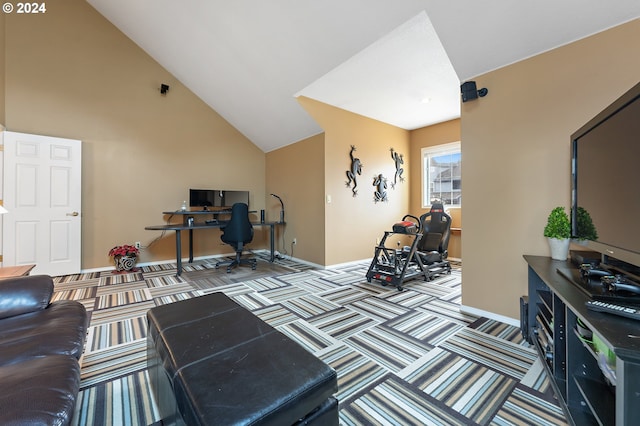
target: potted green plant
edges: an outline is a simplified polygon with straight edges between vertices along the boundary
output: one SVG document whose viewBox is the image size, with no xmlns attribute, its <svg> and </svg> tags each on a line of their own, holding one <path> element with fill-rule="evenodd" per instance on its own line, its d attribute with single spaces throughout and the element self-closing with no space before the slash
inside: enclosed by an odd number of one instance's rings
<svg viewBox="0 0 640 426">
<path fill-rule="evenodd" d="M 587 210 L 582 207 L 578 207 L 576 211 L 575 217 L 576 223 L 576 235 L 572 236 L 579 243 L 585 240 L 592 240 L 594 241 L 598 239 L 597 231 L 594 225 L 591 217 Z"/>
<path fill-rule="evenodd" d="M 548 216 L 547 224 L 544 229 L 544 236 L 548 238 L 551 251 L 551 257 L 555 260 L 566 260 L 568 255 L 569 246 L 571 235 L 571 227 L 569 219 L 564 207 L 555 207 Z"/>
</svg>

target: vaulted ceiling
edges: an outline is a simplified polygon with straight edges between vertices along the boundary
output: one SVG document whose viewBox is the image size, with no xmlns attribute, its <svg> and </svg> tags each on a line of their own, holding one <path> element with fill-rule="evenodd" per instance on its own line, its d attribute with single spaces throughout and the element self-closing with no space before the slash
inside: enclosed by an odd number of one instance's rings
<svg viewBox="0 0 640 426">
<path fill-rule="evenodd" d="M 460 84 L 482 74 L 640 17 L 640 0 L 547 0 L 525 1 L 503 0 L 268 0 L 86 0 L 97 10 L 198 96 L 266 153 L 323 131 L 296 101 L 296 96 L 304 96 L 409 130 L 460 117 Z M 638 47 L 638 40 L 629 42 L 635 52 Z"/>
</svg>

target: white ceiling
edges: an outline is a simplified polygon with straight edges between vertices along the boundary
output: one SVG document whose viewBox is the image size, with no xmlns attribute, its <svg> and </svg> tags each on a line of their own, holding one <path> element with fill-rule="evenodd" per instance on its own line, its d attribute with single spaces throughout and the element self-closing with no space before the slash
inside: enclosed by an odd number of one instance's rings
<svg viewBox="0 0 640 426">
<path fill-rule="evenodd" d="M 505 0 L 225 0 L 86 0 L 97 10 L 204 101 L 266 153 L 323 131 L 295 100 L 296 96 L 304 96 L 406 129 L 413 129 L 460 117 L 460 83 L 479 75 L 640 17 L 640 0 L 543 0 L 529 1 Z"/>
</svg>

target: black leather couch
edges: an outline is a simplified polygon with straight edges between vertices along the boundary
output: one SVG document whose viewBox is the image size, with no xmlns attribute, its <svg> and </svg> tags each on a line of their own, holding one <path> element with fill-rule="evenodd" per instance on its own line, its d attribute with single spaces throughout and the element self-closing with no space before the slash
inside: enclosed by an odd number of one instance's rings
<svg viewBox="0 0 640 426">
<path fill-rule="evenodd" d="M 85 307 L 77 301 L 51 301 L 54 287 L 51 277 L 44 274 L 0 280 L 0 425 L 64 425 L 69 424 L 73 416 L 80 383 L 80 366 L 78 361 L 83 351 L 88 324 L 88 317 Z"/>
</svg>

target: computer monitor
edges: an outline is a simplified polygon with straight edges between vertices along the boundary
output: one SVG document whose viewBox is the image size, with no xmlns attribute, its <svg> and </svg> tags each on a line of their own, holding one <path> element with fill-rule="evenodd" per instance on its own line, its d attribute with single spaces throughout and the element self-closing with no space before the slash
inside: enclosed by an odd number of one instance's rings
<svg viewBox="0 0 640 426">
<path fill-rule="evenodd" d="M 230 209 L 236 203 L 244 203 L 249 205 L 249 191 L 225 190 L 220 190 L 219 192 L 220 206 L 226 209 Z"/>
<path fill-rule="evenodd" d="M 249 206 L 249 191 L 228 190 L 210 189 L 190 189 L 189 200 L 190 207 L 202 208 L 206 210 L 210 207 L 215 207 L 223 209 L 230 209 L 236 203 L 245 203 Z"/>
<path fill-rule="evenodd" d="M 189 203 L 190 207 L 202 208 L 206 210 L 208 207 L 212 207 L 216 205 L 216 191 L 209 189 L 190 189 L 189 194 Z M 218 200 L 218 206 L 220 203 Z"/>
</svg>

